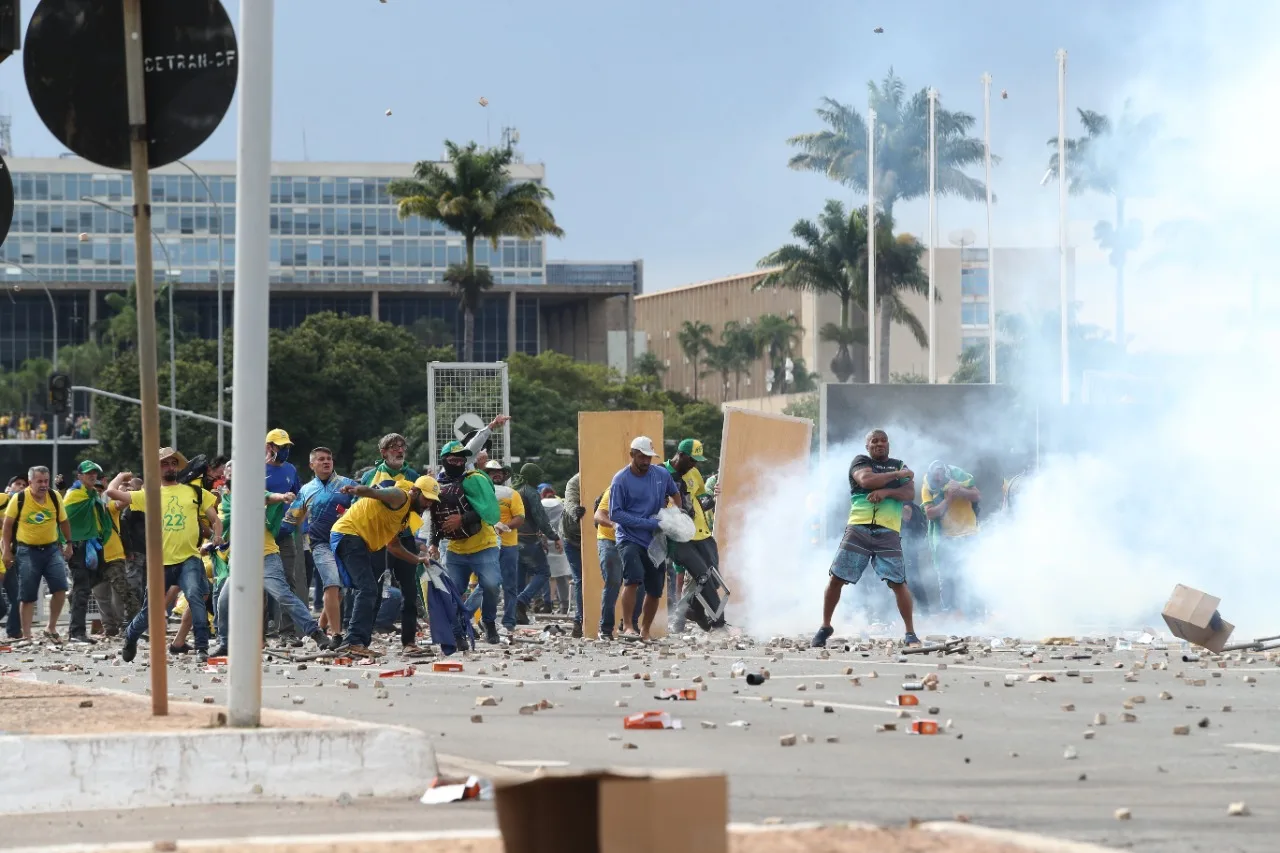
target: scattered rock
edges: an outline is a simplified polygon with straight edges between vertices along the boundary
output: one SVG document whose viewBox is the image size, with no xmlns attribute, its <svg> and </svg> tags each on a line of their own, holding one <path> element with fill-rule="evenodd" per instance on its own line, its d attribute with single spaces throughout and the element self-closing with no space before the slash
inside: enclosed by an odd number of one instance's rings
<svg viewBox="0 0 1280 853">
<path fill-rule="evenodd" d="M 1065 712 L 1074 712 L 1076 709 L 1075 705 L 1070 703 L 1061 705 L 1061 710 Z"/>
<path fill-rule="evenodd" d="M 298 695 L 292 696 L 292 704 L 297 705 L 301 705 L 305 703 L 305 697 Z"/>
<path fill-rule="evenodd" d="M 1173 728 L 1173 735 L 1190 735 L 1190 727 L 1187 725 L 1178 725 Z"/>
<path fill-rule="evenodd" d="M 1166 691 L 1162 691 L 1159 695 L 1159 699 L 1164 700 L 1173 700 L 1173 695 Z"/>
<path fill-rule="evenodd" d="M 623 750 L 634 750 L 639 749 L 637 745 L 633 743 L 627 742 L 622 745 Z"/>
<path fill-rule="evenodd" d="M 519 714 L 524 715 L 532 715 L 539 710 L 539 706 L 535 704 L 521 706 L 519 710 Z"/>
<path fill-rule="evenodd" d="M 875 731 L 878 733 L 893 732 L 897 730 L 896 724 L 880 724 L 875 727 Z"/>
<path fill-rule="evenodd" d="M 716 729 L 718 725 L 714 722 L 710 721 L 701 721 L 701 728 L 709 730 Z"/>
<path fill-rule="evenodd" d="M 470 716 L 470 723 L 476 724 L 483 723 L 483 716 L 478 714 Z"/>
<path fill-rule="evenodd" d="M 475 698 L 475 707 L 496 707 L 498 704 L 498 699 L 493 696 L 484 696 Z"/>
<path fill-rule="evenodd" d="M 1209 718 L 1205 717 L 1198 721 L 1197 726 L 1200 728 L 1205 729 L 1210 726 L 1210 722 Z"/>
<path fill-rule="evenodd" d="M 261 795 L 263 792 L 263 785 L 255 783 L 251 788 L 251 793 L 257 795 Z"/>
<path fill-rule="evenodd" d="M 1084 739 L 1089 740 L 1094 739 L 1096 732 L 1092 730 L 1086 730 L 1083 734 Z"/>
<path fill-rule="evenodd" d="M 341 792 L 337 799 L 337 804 L 340 806 L 351 806 L 355 799 L 347 792 Z"/>
<path fill-rule="evenodd" d="M 1234 802 L 1229 805 L 1227 812 L 1229 816 L 1247 816 L 1251 814 L 1250 810 L 1246 803 L 1242 802 Z"/>
<path fill-rule="evenodd" d="M 1069 746 L 1064 749 L 1063 758 L 1067 760 L 1074 760 L 1078 758 L 1078 751 L 1073 747 Z"/>
<path fill-rule="evenodd" d="M 79 703 L 79 707 L 83 709 L 88 708 L 92 708 L 94 704 L 92 699 L 83 700 Z"/>
<path fill-rule="evenodd" d="M 1129 723 L 1136 722 L 1137 718 L 1136 714 L 1125 712 L 1127 713 L 1122 714 L 1122 722 Z"/>
<path fill-rule="evenodd" d="M 1117 820 L 1121 820 L 1126 821 L 1131 819 L 1131 810 L 1127 808 L 1120 808 L 1115 810 L 1114 817 Z"/>
<path fill-rule="evenodd" d="M 1094 727 L 1106 725 L 1107 721 L 1106 715 L 1102 713 L 1099 713 L 1095 715 L 1093 722 Z"/>
</svg>

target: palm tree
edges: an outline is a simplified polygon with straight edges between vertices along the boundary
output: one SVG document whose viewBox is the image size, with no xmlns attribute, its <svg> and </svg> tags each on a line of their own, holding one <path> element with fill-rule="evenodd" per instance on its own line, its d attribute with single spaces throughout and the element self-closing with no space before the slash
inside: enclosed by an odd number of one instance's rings
<svg viewBox="0 0 1280 853">
<path fill-rule="evenodd" d="M 699 360 L 712 344 L 712 326 L 702 321 L 696 321 L 685 320 L 678 334 L 678 340 L 684 355 L 689 361 L 692 367 L 693 379 L 692 391 L 694 399 L 698 399 Z"/>
<path fill-rule="evenodd" d="M 713 344 L 709 344 L 705 351 L 702 363 L 705 369 L 701 376 L 706 377 L 718 375 L 721 381 L 721 400 L 728 399 L 729 375 L 734 371 L 737 361 L 735 355 L 730 347 Z"/>
<path fill-rule="evenodd" d="M 1161 120 L 1156 115 L 1136 116 L 1127 101 L 1117 122 L 1103 114 L 1079 108 L 1078 114 L 1085 133 L 1082 137 L 1066 140 L 1069 191 L 1076 196 L 1090 191 L 1114 197 L 1115 204 L 1115 222 L 1101 220 L 1094 225 L 1094 236 L 1100 247 L 1109 253 L 1109 261 L 1116 271 L 1115 341 L 1123 348 L 1126 344 L 1124 274 L 1127 255 L 1141 245 L 1143 234 L 1141 221 L 1125 219 L 1126 200 L 1152 194 L 1156 188 L 1154 162 L 1164 146 L 1159 139 Z M 1056 136 L 1048 142 L 1054 151 L 1049 160 L 1047 179 L 1059 175 L 1058 141 Z"/>
<path fill-rule="evenodd" d="M 791 315 L 785 318 L 775 314 L 766 314 L 759 317 L 755 326 L 757 341 L 768 362 L 771 379 L 769 392 L 786 393 L 786 362 L 791 358 L 793 370 L 795 363 L 794 358 L 795 350 L 803 337 L 805 331 L 795 316 Z"/>
<path fill-rule="evenodd" d="M 999 374 L 1008 383 L 1053 400 L 1058 395 L 1061 324 L 1059 311 L 1050 311 L 1037 316 L 999 313 L 996 318 L 996 355 Z M 1072 385 L 1078 385 L 1085 371 L 1114 368 L 1120 350 L 1102 328 L 1076 320 L 1079 304 L 1072 304 L 1068 314 L 1068 340 Z M 989 347 L 983 343 L 962 351 L 957 368 L 948 381 L 952 384 L 980 384 L 988 382 Z"/>
<path fill-rule="evenodd" d="M 653 352 L 647 351 L 636 358 L 633 364 L 634 375 L 642 381 L 646 391 L 650 390 L 650 384 L 661 388 L 661 380 L 668 368 Z"/>
<path fill-rule="evenodd" d="M 515 154 L 509 147 L 480 149 L 474 141 L 464 147 L 446 140 L 447 166 L 427 160 L 416 163 L 413 178 L 391 181 L 387 193 L 398 202 L 398 214 L 403 219 L 414 215 L 438 222 L 462 236 L 465 243 L 465 264 L 450 265 L 443 279 L 458 293 L 464 317 L 461 357 L 466 362 L 474 359 L 474 319 L 483 293 L 494 283 L 487 267 L 476 268 L 475 251 L 477 239 L 488 239 L 495 250 L 504 235 L 528 239 L 544 235 L 563 236 L 546 202 L 554 197 L 549 189 L 532 182 L 512 182 L 508 171 Z"/>
<path fill-rule="evenodd" d="M 921 89 L 908 99 L 904 83 L 891 68 L 882 82 L 868 81 L 870 104 L 876 111 L 875 183 L 878 206 L 890 214 L 896 202 L 924 196 L 928 194 L 928 89 Z M 867 188 L 867 152 L 868 128 L 865 119 L 855 108 L 826 97 L 816 112 L 829 129 L 790 137 L 787 143 L 801 150 L 788 161 L 792 169 L 819 172 L 861 193 Z M 938 195 L 953 195 L 973 201 L 985 200 L 985 183 L 964 173 L 964 169 L 984 161 L 983 141 L 966 135 L 976 122 L 971 114 L 935 108 L 935 134 L 937 153 L 936 186 Z"/>
<path fill-rule="evenodd" d="M 781 287 L 835 295 L 842 305 L 839 327 L 829 323 L 819 331 L 820 340 L 837 344 L 837 353 L 830 366 L 839 381 L 865 376 L 861 359 L 853 359 L 851 347 L 867 343 L 866 330 L 851 328 L 850 316 L 854 307 L 867 311 L 867 215 L 864 207 L 848 214 L 839 200 L 828 200 L 817 224 L 801 219 L 793 226 L 792 233 L 800 242 L 783 246 L 760 261 L 759 266 L 773 269 L 755 287 Z M 887 212 L 876 218 L 877 310 L 879 314 L 879 381 L 888 383 L 890 331 L 894 322 L 905 326 L 922 346 L 928 345 L 927 331 L 905 302 L 907 292 L 927 293 L 927 277 L 918 263 L 924 247 L 908 235 L 893 237 L 894 220 Z"/>
<path fill-rule="evenodd" d="M 761 349 L 754 324 L 749 322 L 744 324 L 737 321 L 727 321 L 721 332 L 722 349 L 726 351 L 731 365 L 731 370 L 735 378 L 735 398 L 741 399 L 741 381 L 744 373 L 749 374 L 752 366 L 761 357 Z"/>
</svg>

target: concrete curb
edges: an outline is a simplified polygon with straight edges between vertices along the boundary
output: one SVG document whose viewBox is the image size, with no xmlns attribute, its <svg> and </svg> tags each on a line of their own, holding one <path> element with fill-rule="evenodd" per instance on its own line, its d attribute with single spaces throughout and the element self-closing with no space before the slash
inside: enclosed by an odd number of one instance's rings
<svg viewBox="0 0 1280 853">
<path fill-rule="evenodd" d="M 372 850 L 376 844 L 436 841 L 442 840 L 461 841 L 500 838 L 500 832 L 496 828 L 448 831 L 361 833 L 345 835 L 289 836 L 269 836 L 228 839 L 183 840 L 179 843 L 182 850 L 197 851 L 203 848 L 234 846 L 244 850 L 285 843 L 301 845 L 349 845 L 352 850 Z M 1121 853 L 1115 849 L 1040 835 L 952 822 L 931 822 L 920 824 L 917 829 L 944 835 L 960 835 L 1000 843 L 1032 853 Z M 77 844 L 10 849 L 6 853 L 147 853 L 154 849 L 152 843 L 124 842 L 111 844 Z M 878 825 L 861 822 L 815 823 L 784 824 L 729 824 L 728 831 L 734 834 L 757 834 L 834 826 L 862 829 L 876 829 Z"/>
<path fill-rule="evenodd" d="M 1089 843 L 1012 830 L 991 828 L 972 824 L 944 821 L 922 823 L 916 827 L 923 831 L 947 835 L 954 835 L 1001 843 L 1028 851 L 1028 853 L 1119 853 L 1117 848 L 1105 847 Z"/>
<path fill-rule="evenodd" d="M 16 735 L 0 737 L 0 815 L 246 802 L 334 799 L 334 779 L 341 779 L 341 789 L 360 797 L 419 796 L 437 772 L 429 736 L 413 728 L 366 723 L 293 711 L 271 712 L 308 723 L 305 728 L 221 729 L 73 735 Z M 119 691 L 97 690 L 102 693 L 136 696 Z"/>
</svg>

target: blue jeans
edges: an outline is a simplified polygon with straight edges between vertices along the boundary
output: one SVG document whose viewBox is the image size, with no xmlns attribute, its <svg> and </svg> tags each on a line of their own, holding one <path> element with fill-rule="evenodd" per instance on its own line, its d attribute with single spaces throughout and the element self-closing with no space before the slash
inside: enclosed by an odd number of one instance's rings
<svg viewBox="0 0 1280 853">
<path fill-rule="evenodd" d="M 603 584 L 599 630 L 601 634 L 612 634 L 614 630 L 616 606 L 622 582 L 622 562 L 614 540 L 597 539 L 597 547 Z"/>
<path fill-rule="evenodd" d="M 549 594 L 550 568 L 547 555 L 539 541 L 520 543 L 520 565 L 527 575 L 528 580 L 527 585 L 517 598 L 519 602 L 527 607 L 537 596 Z"/>
<path fill-rule="evenodd" d="M 15 560 L 19 583 L 19 599 L 25 603 L 33 603 L 38 599 L 40 580 L 44 580 L 50 593 L 64 592 L 68 590 L 68 569 L 59 544 L 55 543 L 47 546 L 37 546 L 18 544 L 15 550 Z"/>
<path fill-rule="evenodd" d="M 287 613 L 304 637 L 318 629 L 318 625 L 304 602 L 300 600 L 294 592 L 285 575 L 285 569 L 280 553 L 263 555 L 263 588 L 270 600 L 276 603 L 282 612 Z M 223 588 L 218 596 L 217 609 L 217 629 L 220 637 L 225 644 L 229 635 L 229 601 L 231 597 L 228 590 Z"/>
<path fill-rule="evenodd" d="M 192 619 L 192 628 L 196 650 L 207 650 L 209 638 L 208 619 L 205 598 L 209 593 L 209 583 L 200 557 L 190 557 L 182 563 L 164 566 L 164 585 L 166 590 L 175 585 L 179 587 L 185 596 Z M 126 631 L 126 641 L 136 641 L 148 628 L 148 601 L 144 590 L 142 606 L 129 625 Z M 165 637 L 153 638 L 152 642 L 165 642 Z"/>
<path fill-rule="evenodd" d="M 341 570 L 355 591 L 346 636 L 347 641 L 353 645 L 368 646 L 371 639 L 376 610 L 379 603 L 378 580 L 372 565 L 370 550 L 362 539 L 356 535 L 335 533 L 331 538 L 331 544 Z"/>
<path fill-rule="evenodd" d="M 520 591 L 518 583 L 520 550 L 518 545 L 501 546 L 499 556 L 503 595 L 503 613 L 502 624 L 509 630 L 514 629 L 517 623 L 516 616 L 516 603 Z"/>
<path fill-rule="evenodd" d="M 574 622 L 580 626 L 583 620 L 582 575 L 582 559 L 581 544 L 564 539 L 563 544 L 564 552 L 570 566 L 573 577 L 573 592 L 575 605 L 574 616 Z"/>
<path fill-rule="evenodd" d="M 464 594 L 471 575 L 475 573 L 480 585 L 476 593 L 468 598 L 465 605 L 470 612 L 474 612 L 476 595 L 482 595 L 481 611 L 483 624 L 491 624 L 496 620 L 498 595 L 502 582 L 502 574 L 500 562 L 500 547 L 491 547 L 472 554 L 461 554 L 447 551 L 446 568 L 460 595 Z"/>
</svg>

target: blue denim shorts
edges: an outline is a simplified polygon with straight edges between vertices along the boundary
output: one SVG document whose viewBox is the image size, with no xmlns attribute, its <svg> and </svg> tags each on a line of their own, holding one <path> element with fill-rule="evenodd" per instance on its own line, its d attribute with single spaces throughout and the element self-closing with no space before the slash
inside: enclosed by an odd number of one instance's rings
<svg viewBox="0 0 1280 853">
<path fill-rule="evenodd" d="M 906 572 L 899 531 L 875 525 L 849 525 L 846 529 L 836 556 L 830 568 L 831 575 L 848 584 L 856 584 L 868 566 L 872 565 L 877 576 L 885 582 L 899 584 L 906 583 Z"/>
<path fill-rule="evenodd" d="M 19 598 L 21 602 L 30 603 L 35 602 L 39 595 L 39 585 L 42 578 L 45 582 L 50 593 L 65 592 L 69 589 L 67 565 L 61 551 L 61 546 L 56 543 L 43 546 L 28 545 L 19 543 L 16 548 L 15 560 L 19 581 Z"/>
<path fill-rule="evenodd" d="M 323 588 L 338 587 L 343 586 L 334 552 L 329 543 L 313 541 L 310 544 L 310 551 L 315 569 L 320 578 Z"/>
</svg>

